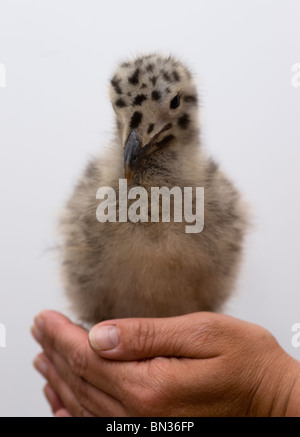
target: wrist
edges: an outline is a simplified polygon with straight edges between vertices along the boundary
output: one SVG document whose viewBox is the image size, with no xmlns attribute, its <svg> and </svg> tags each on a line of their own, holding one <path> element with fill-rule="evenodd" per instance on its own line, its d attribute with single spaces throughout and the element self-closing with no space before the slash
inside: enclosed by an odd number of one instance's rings
<svg viewBox="0 0 300 437">
<path fill-rule="evenodd" d="M 300 363 L 293 359 L 293 362 L 291 366 L 290 377 L 290 388 L 289 393 L 287 399 L 287 404 L 285 413 L 285 417 L 300 417 Z"/>
<path fill-rule="evenodd" d="M 269 416 L 274 417 L 279 417 L 300 416 L 300 363 L 291 357 L 285 352 L 282 351 L 282 353 L 274 363 L 275 374 L 270 382 L 270 387 L 271 391 L 269 409 Z"/>
<path fill-rule="evenodd" d="M 257 366 L 258 372 L 256 373 L 255 394 L 252 399 L 250 413 L 252 416 L 275 417 L 283 417 L 300 416 L 300 363 L 291 357 L 285 352 L 277 346 L 271 354 L 266 353 L 263 358 L 262 362 Z"/>
</svg>

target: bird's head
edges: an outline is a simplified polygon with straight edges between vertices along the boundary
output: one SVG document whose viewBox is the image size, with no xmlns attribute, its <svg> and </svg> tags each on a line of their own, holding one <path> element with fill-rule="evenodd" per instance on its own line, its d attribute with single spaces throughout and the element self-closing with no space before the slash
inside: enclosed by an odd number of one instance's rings
<svg viewBox="0 0 300 437">
<path fill-rule="evenodd" d="M 198 100 L 196 86 L 188 69 L 180 62 L 172 57 L 165 57 L 154 54 L 139 57 L 131 61 L 122 63 L 115 73 L 110 84 L 110 97 L 116 114 L 118 131 L 124 150 L 124 159 L 125 177 L 130 180 L 145 158 L 156 151 L 176 143 L 180 147 L 184 147 L 186 143 L 191 141 L 198 132 Z"/>
</svg>

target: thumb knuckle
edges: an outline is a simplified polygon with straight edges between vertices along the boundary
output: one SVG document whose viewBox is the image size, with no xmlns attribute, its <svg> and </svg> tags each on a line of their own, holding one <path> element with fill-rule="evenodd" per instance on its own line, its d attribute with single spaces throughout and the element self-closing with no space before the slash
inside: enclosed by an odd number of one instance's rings
<svg viewBox="0 0 300 437">
<path fill-rule="evenodd" d="M 155 324 L 151 321 L 140 320 L 136 320 L 134 323 L 133 335 L 131 340 L 133 351 L 139 354 L 145 353 L 150 354 L 153 349 L 155 338 Z"/>
<path fill-rule="evenodd" d="M 84 350 L 80 347 L 74 347 L 74 348 L 72 352 L 69 356 L 69 363 L 70 367 L 74 374 L 80 377 L 84 376 L 87 370 L 88 366 L 88 361 L 87 356 Z"/>
</svg>

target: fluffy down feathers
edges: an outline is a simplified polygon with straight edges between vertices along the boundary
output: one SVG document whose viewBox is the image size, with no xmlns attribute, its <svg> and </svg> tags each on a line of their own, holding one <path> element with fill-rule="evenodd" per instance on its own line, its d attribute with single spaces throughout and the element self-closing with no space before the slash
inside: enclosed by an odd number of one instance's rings
<svg viewBox="0 0 300 437">
<path fill-rule="evenodd" d="M 122 64 L 111 79 L 110 97 L 116 113 L 116 129 L 114 138 L 101 154 L 89 163 L 66 206 L 61 222 L 63 275 L 66 292 L 77 317 L 86 322 L 93 324 L 105 319 L 128 317 L 164 317 L 204 310 L 217 311 L 232 292 L 240 263 L 247 219 L 238 191 L 213 161 L 202 149 L 199 138 L 198 98 L 193 78 L 185 66 L 175 59 L 162 57 L 156 54 L 138 58 Z M 204 187 L 205 197 L 204 205 L 205 223 L 203 232 L 191 234 L 185 232 L 185 222 L 155 223 L 148 222 L 100 223 L 95 214 L 100 201 L 95 198 L 100 186 L 109 186 L 118 191 L 119 179 L 124 178 L 124 147 L 133 129 L 141 140 L 141 147 L 146 150 L 128 185 L 128 189 L 137 186 L 144 187 L 151 197 L 151 187 L 194 187 Z"/>
</svg>

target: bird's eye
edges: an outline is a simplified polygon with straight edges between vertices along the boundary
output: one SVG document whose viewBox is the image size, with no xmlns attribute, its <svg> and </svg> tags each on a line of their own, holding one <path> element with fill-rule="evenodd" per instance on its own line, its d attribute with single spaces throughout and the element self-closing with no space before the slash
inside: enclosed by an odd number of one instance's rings
<svg viewBox="0 0 300 437">
<path fill-rule="evenodd" d="M 181 96 L 177 95 L 171 100 L 170 105 L 170 107 L 171 109 L 175 109 L 179 107 L 180 103 L 180 97 Z"/>
</svg>

